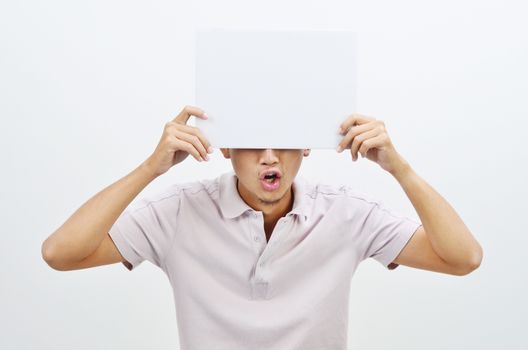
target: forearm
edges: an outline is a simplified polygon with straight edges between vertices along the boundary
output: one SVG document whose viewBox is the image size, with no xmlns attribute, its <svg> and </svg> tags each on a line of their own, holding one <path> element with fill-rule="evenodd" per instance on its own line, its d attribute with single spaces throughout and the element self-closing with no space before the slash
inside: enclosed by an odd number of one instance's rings
<svg viewBox="0 0 528 350">
<path fill-rule="evenodd" d="M 91 198 L 75 211 L 69 219 L 44 241 L 42 248 L 43 253 L 50 261 L 71 262 L 80 261 L 94 252 L 99 246 L 107 233 L 121 214 L 137 195 L 157 176 L 143 163 L 129 174 L 102 190 Z"/>
<path fill-rule="evenodd" d="M 481 247 L 459 216 L 449 203 L 413 170 L 408 163 L 402 161 L 402 166 L 392 173 L 402 187 L 415 209 L 422 223 L 428 237 L 435 252 L 446 262 L 455 266 L 474 266 L 480 264 L 483 253 Z"/>
</svg>

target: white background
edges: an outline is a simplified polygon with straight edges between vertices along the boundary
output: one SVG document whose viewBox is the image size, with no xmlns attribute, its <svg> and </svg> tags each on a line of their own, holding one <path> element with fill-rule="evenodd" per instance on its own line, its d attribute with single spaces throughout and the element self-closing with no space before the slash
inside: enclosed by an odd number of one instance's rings
<svg viewBox="0 0 528 350">
<path fill-rule="evenodd" d="M 194 99 L 193 40 L 195 28 L 208 27 L 239 29 L 342 29 L 358 31 L 364 39 L 359 56 L 358 112 L 384 120 L 395 146 L 421 176 L 453 205 L 485 250 L 481 267 L 466 277 L 452 276 L 402 266 L 390 272 L 371 258 L 361 264 L 352 280 L 349 329 L 349 349 L 467 349 L 528 348 L 525 332 L 528 322 L 526 257 L 527 165 L 526 131 L 528 79 L 527 7 L 520 1 L 361 1 L 188 1 L 86 1 L 7 1 L 0 4 L 0 160 L 2 224 L 0 266 L 0 349 L 178 349 L 177 327 L 171 287 L 163 272 L 147 262 L 131 273 L 120 264 L 62 273 L 49 268 L 40 256 L 41 242 L 60 226 L 79 206 L 96 193 L 128 173 L 153 152 L 165 124 Z M 389 206 L 411 216 L 417 216 L 398 183 L 377 165 L 363 158 L 353 163 L 349 154 L 315 150 L 303 163 L 300 174 L 316 181 L 349 184 L 384 201 Z M 158 191 L 172 183 L 212 178 L 232 167 L 216 149 L 210 163 L 198 163 L 191 157 L 149 185 L 143 193 Z"/>
</svg>

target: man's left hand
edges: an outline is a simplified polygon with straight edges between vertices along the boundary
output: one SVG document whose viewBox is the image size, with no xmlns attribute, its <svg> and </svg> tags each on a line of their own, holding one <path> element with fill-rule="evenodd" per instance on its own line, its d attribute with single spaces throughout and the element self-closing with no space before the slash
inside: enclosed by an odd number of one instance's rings
<svg viewBox="0 0 528 350">
<path fill-rule="evenodd" d="M 405 168 L 408 164 L 398 153 L 395 149 L 386 130 L 384 122 L 380 120 L 355 113 L 340 125 L 340 134 L 344 136 L 339 145 L 337 151 L 341 152 L 350 146 L 350 150 L 353 161 L 358 160 L 358 153 L 370 160 L 376 162 L 385 170 L 393 174 Z"/>
</svg>

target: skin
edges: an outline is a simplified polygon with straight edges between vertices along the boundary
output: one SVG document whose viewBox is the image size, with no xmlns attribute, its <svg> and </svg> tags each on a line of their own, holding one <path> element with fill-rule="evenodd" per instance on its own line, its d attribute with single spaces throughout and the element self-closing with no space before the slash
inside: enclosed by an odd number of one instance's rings
<svg viewBox="0 0 528 350">
<path fill-rule="evenodd" d="M 221 148 L 220 150 L 225 158 L 231 160 L 234 171 L 237 177 L 237 189 L 242 199 L 252 208 L 257 211 L 262 211 L 264 216 L 264 229 L 268 241 L 276 224 L 279 219 L 287 214 L 292 208 L 294 199 L 292 185 L 295 178 L 301 165 L 303 157 L 309 156 L 311 150 L 307 149 L 302 150 L 296 149 L 231 149 Z M 259 178 L 259 173 L 270 167 L 276 167 L 281 171 L 282 175 L 279 188 L 271 192 L 262 189 Z"/>
</svg>

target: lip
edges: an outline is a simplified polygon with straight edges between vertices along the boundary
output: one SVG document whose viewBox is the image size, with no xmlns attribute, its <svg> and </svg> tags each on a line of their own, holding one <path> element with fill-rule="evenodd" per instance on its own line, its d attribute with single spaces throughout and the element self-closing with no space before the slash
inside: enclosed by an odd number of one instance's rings
<svg viewBox="0 0 528 350">
<path fill-rule="evenodd" d="M 282 176 L 282 175 L 281 171 L 277 168 L 268 168 L 260 172 L 259 177 L 260 180 L 263 180 L 268 173 L 275 173 L 277 178 L 281 178 Z"/>
<path fill-rule="evenodd" d="M 263 179 L 260 180 L 261 185 L 264 190 L 267 191 L 272 192 L 276 190 L 280 187 L 281 183 L 281 179 L 277 177 L 273 183 L 270 183 Z"/>
</svg>

